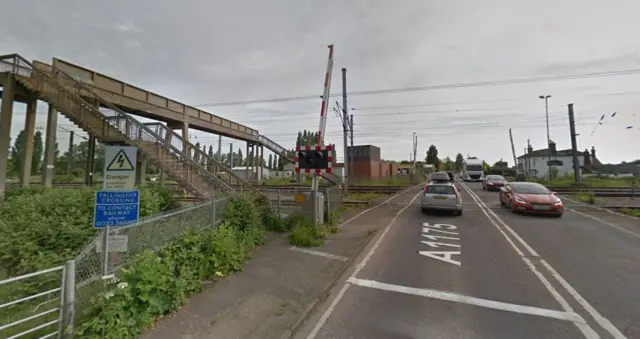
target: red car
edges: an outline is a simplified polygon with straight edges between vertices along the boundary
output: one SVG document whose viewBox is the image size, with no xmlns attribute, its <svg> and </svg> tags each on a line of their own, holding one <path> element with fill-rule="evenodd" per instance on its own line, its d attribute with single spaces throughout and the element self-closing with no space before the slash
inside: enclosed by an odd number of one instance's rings
<svg viewBox="0 0 640 339">
<path fill-rule="evenodd" d="M 525 182 L 510 182 L 500 189 L 499 198 L 501 206 L 506 206 L 514 213 L 518 213 L 522 212 L 551 215 L 557 217 L 561 217 L 563 213 L 564 209 L 562 201 L 552 192 L 544 186 L 537 183 Z"/>
<path fill-rule="evenodd" d="M 482 188 L 483 190 L 492 191 L 497 191 L 507 183 L 507 181 L 503 176 L 499 175 L 487 175 L 485 179 L 482 184 Z"/>
</svg>

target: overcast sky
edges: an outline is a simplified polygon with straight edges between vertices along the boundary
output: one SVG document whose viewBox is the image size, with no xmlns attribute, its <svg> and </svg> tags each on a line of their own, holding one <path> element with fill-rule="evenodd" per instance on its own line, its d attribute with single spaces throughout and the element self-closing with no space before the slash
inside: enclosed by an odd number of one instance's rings
<svg viewBox="0 0 640 339">
<path fill-rule="evenodd" d="M 329 43 L 336 45 L 332 93 L 341 93 L 341 67 L 348 68 L 348 92 L 417 87 L 640 69 L 639 1 L 508 1 L 338 0 L 317 1 L 283 0 L 261 1 L 170 1 L 166 0 L 112 1 L 31 0 L 7 2 L 0 13 L 0 54 L 17 52 L 26 58 L 50 62 L 53 56 L 84 66 L 254 128 L 287 148 L 293 148 L 298 129 L 317 130 L 321 99 L 227 106 L 210 106 L 214 103 L 321 95 Z M 424 159 L 429 144 L 436 144 L 441 158 L 459 153 L 480 157 L 491 163 L 503 158 L 513 163 L 508 131 L 512 127 L 517 156 L 521 154 L 528 138 L 535 149 L 546 147 L 545 109 L 541 94 L 553 96 L 549 99 L 550 133 L 559 150 L 570 148 L 567 103 L 575 103 L 579 149 L 595 147 L 602 162 L 640 159 L 640 72 L 617 76 L 479 86 L 369 95 L 351 95 L 348 100 L 355 123 L 354 143 L 379 145 L 384 159 L 407 160 L 412 149 L 412 132 L 418 132 L 418 157 Z M 342 126 L 331 110 L 336 105 L 332 99 L 325 140 L 342 148 Z M 12 133 L 15 137 L 24 124 L 24 105 L 16 105 Z M 217 147 L 216 135 L 191 131 L 192 140 Z M 60 119 L 59 142 L 66 148 L 67 129 L 75 129 L 67 119 Z M 223 137 L 223 150 L 243 147 L 244 143 Z M 38 115 L 37 127 L 44 127 L 47 115 Z M 592 136 L 592 131 L 603 114 L 608 116 Z M 47 112 L 44 103 L 38 109 Z"/>
</svg>

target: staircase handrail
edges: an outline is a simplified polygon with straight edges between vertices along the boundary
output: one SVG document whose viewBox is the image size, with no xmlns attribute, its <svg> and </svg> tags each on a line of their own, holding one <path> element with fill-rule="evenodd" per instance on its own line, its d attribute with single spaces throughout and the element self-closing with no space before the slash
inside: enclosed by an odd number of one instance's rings
<svg viewBox="0 0 640 339">
<path fill-rule="evenodd" d="M 54 67 L 53 74 L 41 71 L 34 67 L 31 73 L 40 76 L 50 84 L 67 93 L 78 98 L 82 102 L 83 108 L 96 111 L 103 117 L 104 113 L 100 111 L 92 105 L 85 101 L 81 96 L 69 91 L 55 79 L 55 75 L 59 74 L 72 81 L 72 83 L 80 89 L 89 92 L 103 104 L 115 112 L 118 117 L 123 119 L 156 139 L 156 141 L 180 156 L 180 158 L 199 169 L 204 176 L 210 179 L 218 184 L 228 191 L 235 193 L 235 190 L 225 182 L 213 175 L 191 157 L 169 143 L 142 123 L 133 118 L 95 92 L 89 87 L 63 71 Z M 132 140 L 128 133 L 123 133 L 125 139 Z M 193 148 L 196 147 L 187 140 L 187 144 Z M 183 137 L 181 140 L 185 140 Z M 197 190 L 201 191 L 196 187 Z"/>
</svg>

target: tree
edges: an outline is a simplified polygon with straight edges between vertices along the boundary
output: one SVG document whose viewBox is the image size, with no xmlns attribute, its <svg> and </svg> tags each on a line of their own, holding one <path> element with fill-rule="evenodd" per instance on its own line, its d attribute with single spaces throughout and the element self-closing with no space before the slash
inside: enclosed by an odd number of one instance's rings
<svg viewBox="0 0 640 339">
<path fill-rule="evenodd" d="M 461 171 L 463 170 L 464 162 L 464 156 L 460 153 L 459 152 L 456 156 L 455 164 L 455 168 L 457 171 Z"/>
<path fill-rule="evenodd" d="M 237 156 L 234 156 L 234 159 L 238 159 L 233 161 L 236 162 L 237 165 L 235 166 L 244 166 L 244 162 L 242 150 L 240 147 L 238 150 Z"/>
<path fill-rule="evenodd" d="M 443 162 L 444 162 L 444 169 L 447 171 L 454 171 L 456 166 L 454 161 L 449 157 L 446 157 Z"/>
<path fill-rule="evenodd" d="M 19 132 L 19 136 L 15 139 L 14 144 L 11 149 L 11 156 L 9 162 L 9 170 L 11 174 L 18 174 L 22 172 L 21 165 L 26 141 L 25 136 L 26 131 L 24 129 Z M 34 135 L 31 168 L 27 169 L 30 173 L 30 175 L 40 173 L 42 166 L 42 159 L 44 151 L 44 146 L 42 132 L 38 131 Z"/>
<path fill-rule="evenodd" d="M 269 169 L 273 169 L 273 157 L 270 153 L 268 160 L 267 168 Z"/>
<path fill-rule="evenodd" d="M 435 145 L 432 145 L 428 148 L 426 156 L 425 161 L 428 164 L 434 165 L 435 169 L 437 170 L 439 169 L 440 161 L 438 157 L 438 151 Z"/>
<path fill-rule="evenodd" d="M 200 156 L 199 152 L 195 151 L 194 152 L 193 157 L 194 161 L 199 162 Z M 196 142 L 195 147 L 199 150 L 201 146 L 199 142 Z"/>
</svg>

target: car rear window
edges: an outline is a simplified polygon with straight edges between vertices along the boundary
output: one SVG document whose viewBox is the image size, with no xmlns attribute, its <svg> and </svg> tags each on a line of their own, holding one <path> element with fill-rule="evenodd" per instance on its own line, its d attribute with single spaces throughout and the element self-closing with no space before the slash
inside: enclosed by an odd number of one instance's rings
<svg viewBox="0 0 640 339">
<path fill-rule="evenodd" d="M 455 191 L 453 187 L 448 185 L 428 185 L 427 188 L 426 192 L 428 193 L 435 194 L 455 194 Z"/>
</svg>

